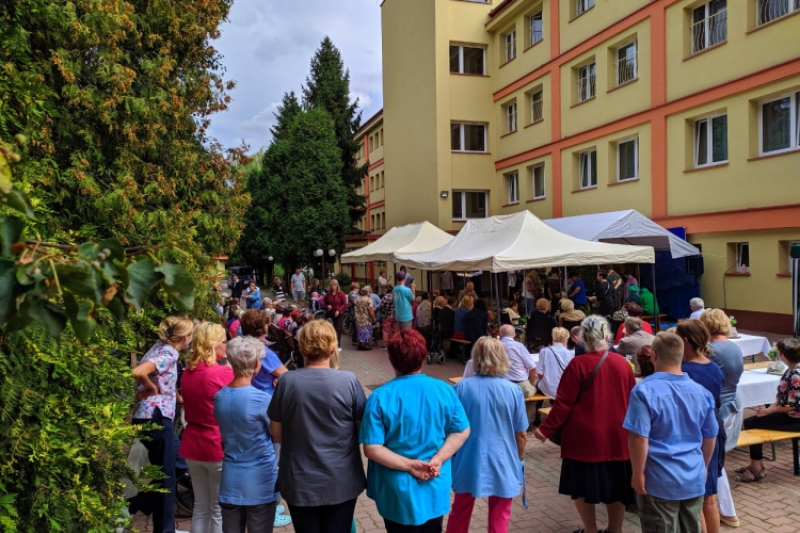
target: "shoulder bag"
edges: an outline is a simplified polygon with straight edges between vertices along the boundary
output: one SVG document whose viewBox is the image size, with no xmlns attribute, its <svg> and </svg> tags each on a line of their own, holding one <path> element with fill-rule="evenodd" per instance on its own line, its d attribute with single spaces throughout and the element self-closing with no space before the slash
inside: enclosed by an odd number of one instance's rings
<svg viewBox="0 0 800 533">
<path fill-rule="evenodd" d="M 609 349 L 607 349 L 587 379 L 582 383 L 572 409 L 578 404 L 584 391 L 588 388 L 609 354 Z M 567 422 L 569 418 L 569 414 L 562 424 L 549 439 L 553 443 L 560 446 L 562 439 L 562 431 L 563 427 Z"/>
</svg>

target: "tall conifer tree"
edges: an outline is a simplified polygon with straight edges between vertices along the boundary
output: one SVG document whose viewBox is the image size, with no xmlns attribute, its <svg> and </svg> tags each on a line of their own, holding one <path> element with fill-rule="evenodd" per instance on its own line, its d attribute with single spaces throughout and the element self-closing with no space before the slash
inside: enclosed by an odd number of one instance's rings
<svg viewBox="0 0 800 533">
<path fill-rule="evenodd" d="M 329 37 L 325 37 L 311 61 L 310 74 L 303 89 L 303 104 L 307 109 L 322 108 L 332 116 L 337 144 L 341 152 L 340 174 L 342 182 L 348 190 L 348 203 L 353 226 L 365 213 L 365 197 L 356 192 L 367 171 L 367 165 L 357 166 L 357 154 L 360 144 L 353 138 L 361 124 L 361 113 L 357 112 L 358 100 L 350 100 L 350 83 L 349 70 L 345 69 L 340 53 Z"/>
<path fill-rule="evenodd" d="M 291 91 L 283 95 L 282 102 L 277 108 L 277 113 L 273 113 L 277 120 L 276 125 L 270 129 L 274 143 L 285 138 L 288 128 L 292 121 L 302 110 L 294 91 Z"/>
</svg>

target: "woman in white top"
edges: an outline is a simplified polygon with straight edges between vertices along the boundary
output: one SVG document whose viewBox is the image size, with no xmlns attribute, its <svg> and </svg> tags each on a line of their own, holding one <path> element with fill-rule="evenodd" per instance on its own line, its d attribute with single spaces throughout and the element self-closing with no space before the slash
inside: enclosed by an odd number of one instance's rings
<svg viewBox="0 0 800 533">
<path fill-rule="evenodd" d="M 551 398 L 555 398 L 558 387 L 563 371 L 575 355 L 567 347 L 567 342 L 569 338 L 569 331 L 564 328 L 557 327 L 552 329 L 552 346 L 545 347 L 539 354 L 539 360 L 536 368 L 538 379 L 536 385 L 539 392 Z"/>
</svg>

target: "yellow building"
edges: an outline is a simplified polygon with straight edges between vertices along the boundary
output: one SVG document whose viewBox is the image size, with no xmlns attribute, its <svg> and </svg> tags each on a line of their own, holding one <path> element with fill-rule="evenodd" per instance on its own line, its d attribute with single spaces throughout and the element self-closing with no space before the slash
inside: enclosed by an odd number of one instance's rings
<svg viewBox="0 0 800 533">
<path fill-rule="evenodd" d="M 685 227 L 689 241 L 702 249 L 705 266 L 701 292 L 708 306 L 723 307 L 736 316 L 742 327 L 787 332 L 791 330 L 791 284 L 788 274 L 788 247 L 800 239 L 800 4 L 791 0 L 498 0 L 487 2 L 464 0 L 385 0 L 382 6 L 384 111 L 361 130 L 366 142 L 380 129 L 379 153 L 369 154 L 370 178 L 380 165 L 382 187 L 373 204 L 383 215 L 377 231 L 370 212 L 361 229 L 372 233 L 426 219 L 446 230 L 458 230 L 468 218 L 505 214 L 527 209 L 543 219 L 634 208 L 667 228 Z M 384 167 L 392 179 L 383 182 Z M 389 141 L 383 145 L 383 129 Z"/>
</svg>

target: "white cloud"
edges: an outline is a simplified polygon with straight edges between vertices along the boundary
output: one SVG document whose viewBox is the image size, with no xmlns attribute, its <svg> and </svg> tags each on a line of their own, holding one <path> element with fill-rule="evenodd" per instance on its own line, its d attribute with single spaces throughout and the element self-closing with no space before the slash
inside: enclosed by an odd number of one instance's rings
<svg viewBox="0 0 800 533">
<path fill-rule="evenodd" d="M 227 111 L 212 117 L 213 131 L 224 146 L 236 146 L 244 139 L 254 151 L 270 143 L 269 129 L 275 122 L 273 114 L 284 93 L 295 90 L 299 97 L 309 71 L 310 60 L 323 38 L 329 36 L 342 54 L 345 65 L 350 71 L 351 96 L 359 98 L 364 119 L 372 116 L 382 105 L 382 92 L 380 8 L 376 2 L 360 0 L 301 0 L 294 2 L 282 2 L 275 0 L 236 0 L 232 6 L 229 22 L 222 26 L 222 37 L 213 45 L 224 55 L 225 77 L 237 81 L 237 87 L 230 93 L 232 100 Z"/>
</svg>

